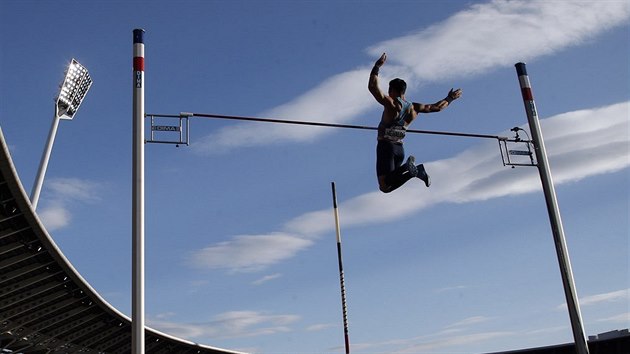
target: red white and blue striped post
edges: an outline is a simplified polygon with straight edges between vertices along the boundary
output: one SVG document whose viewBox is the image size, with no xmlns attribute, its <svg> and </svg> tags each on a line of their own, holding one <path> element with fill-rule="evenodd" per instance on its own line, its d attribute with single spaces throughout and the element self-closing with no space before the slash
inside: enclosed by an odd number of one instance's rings
<svg viewBox="0 0 630 354">
<path fill-rule="evenodd" d="M 560 214 L 555 190 L 550 170 L 540 124 L 525 63 L 515 64 L 530 129 L 537 159 L 537 164 L 543 188 L 550 220 L 566 298 L 575 343 L 578 354 L 588 354 L 589 352 L 580 311 L 577 294 L 574 283 L 573 275 Z"/>
<path fill-rule="evenodd" d="M 350 352 L 348 325 L 347 307 L 345 285 L 342 257 L 341 237 L 340 232 L 339 214 L 338 212 L 337 201 L 335 184 L 336 183 L 332 182 L 332 188 L 333 204 L 335 220 L 337 249 L 339 271 L 340 275 L 341 296 L 342 302 L 342 311 L 344 331 L 345 351 L 346 354 L 349 354 Z"/>
<path fill-rule="evenodd" d="M 133 197 L 132 216 L 132 294 L 132 354 L 145 354 L 145 314 L 144 291 L 144 235 L 145 231 L 144 218 L 144 120 L 145 113 L 144 102 L 144 44 L 143 40 L 144 30 L 134 28 L 133 33 L 133 177 L 132 190 Z"/>
</svg>

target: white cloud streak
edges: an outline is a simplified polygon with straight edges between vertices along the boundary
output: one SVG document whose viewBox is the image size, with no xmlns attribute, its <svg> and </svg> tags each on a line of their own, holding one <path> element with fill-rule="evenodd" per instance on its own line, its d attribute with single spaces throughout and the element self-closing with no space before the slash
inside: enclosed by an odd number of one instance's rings
<svg viewBox="0 0 630 354">
<path fill-rule="evenodd" d="M 217 339 L 226 339 L 252 337 L 267 335 L 291 331 L 290 325 L 301 318 L 296 315 L 276 315 L 255 311 L 229 311 L 213 317 L 211 321 L 203 323 L 179 323 L 172 321 L 166 321 L 165 318 L 173 316 L 159 316 L 156 318 L 148 321 L 149 325 L 159 330 L 181 338 L 190 339 L 207 337 L 211 337 Z"/>
<path fill-rule="evenodd" d="M 82 180 L 77 178 L 56 178 L 49 181 L 47 188 L 55 199 L 74 200 L 85 202 L 92 202 L 100 200 L 97 192 L 100 187 L 98 183 L 86 180 Z"/>
<path fill-rule="evenodd" d="M 96 182 L 75 178 L 56 178 L 48 180 L 46 186 L 45 206 L 37 213 L 49 232 L 68 226 L 72 219 L 72 215 L 68 205 L 76 202 L 83 203 L 93 203 L 100 200 L 99 192 L 102 186 Z"/>
<path fill-rule="evenodd" d="M 245 272 L 257 271 L 263 269 L 268 266 L 284 260 L 291 257 L 300 251 L 312 245 L 312 241 L 288 234 L 275 232 L 267 235 L 245 235 L 235 236 L 232 240 L 219 243 L 205 248 L 193 254 L 190 261 L 193 266 L 202 268 L 213 269 L 228 268 L 234 271 Z"/>
<path fill-rule="evenodd" d="M 580 302 L 582 306 L 587 306 L 602 303 L 606 303 L 626 300 L 630 300 L 630 289 L 621 290 L 602 294 L 600 294 L 584 297 Z"/>
<path fill-rule="evenodd" d="M 597 322 L 604 322 L 619 323 L 623 323 L 627 325 L 630 321 L 630 312 L 626 312 L 621 314 L 605 318 L 598 319 Z"/>
<path fill-rule="evenodd" d="M 261 117 L 269 117 L 297 121 L 316 121 L 326 123 L 342 123 L 351 121 L 359 114 L 365 111 L 365 107 L 369 107 L 373 99 L 366 92 L 368 71 L 364 69 L 360 69 L 336 75 L 326 80 L 317 87 L 287 103 L 260 114 Z M 288 142 L 309 142 L 332 129 L 324 127 L 306 127 L 280 124 L 272 125 L 266 125 L 264 129 L 260 129 L 259 125 L 268 123 L 246 123 L 228 126 L 211 135 L 202 138 L 200 142 L 192 145 L 193 150 L 200 153 L 220 153 L 235 147 L 247 147 Z"/>
<path fill-rule="evenodd" d="M 422 183 L 411 182 L 404 186 L 407 192 L 386 194 L 376 191 L 360 195 L 338 205 L 343 214 L 344 228 L 393 221 L 440 203 L 462 203 L 533 192 L 541 190 L 539 177 L 535 168 L 523 168 L 511 169 L 503 166 L 496 141 L 477 145 L 451 158 L 425 163 L 434 183 L 428 190 Z M 627 168 L 630 164 L 629 139 L 628 135 L 630 103 L 624 102 L 608 106 L 565 113 L 541 121 L 555 185 Z M 257 271 L 289 258 L 312 245 L 319 236 L 334 229 L 330 210 L 324 209 L 303 214 L 286 222 L 283 231 L 266 234 L 233 236 L 230 240 L 215 244 L 193 254 L 193 264 L 199 267 L 213 269 L 229 269 L 233 271 Z M 424 198 L 416 198 L 421 193 Z"/>
<path fill-rule="evenodd" d="M 263 277 L 252 282 L 252 286 L 253 285 L 257 286 L 279 278 L 283 275 L 279 273 L 274 273 L 276 274 L 267 275 Z"/>
<path fill-rule="evenodd" d="M 468 286 L 463 285 L 459 285 L 457 286 L 447 287 L 434 290 L 435 293 L 441 293 L 454 291 L 458 291 L 463 290 L 468 288 Z"/>
<path fill-rule="evenodd" d="M 495 0 L 486 3 L 476 4 L 439 23 L 411 34 L 376 44 L 366 51 L 375 59 L 383 52 L 388 52 L 388 62 L 383 71 L 384 80 L 391 75 L 407 77 L 412 89 L 414 83 L 466 77 L 487 72 L 499 67 L 511 66 L 518 61 L 525 61 L 552 54 L 596 37 L 603 32 L 623 23 L 630 18 L 630 3 L 626 1 L 592 1 L 588 2 L 568 1 L 517 1 Z M 307 120 L 334 123 L 349 123 L 361 114 L 377 106 L 366 89 L 369 69 L 364 67 L 336 75 L 291 101 L 263 113 L 259 116 L 295 120 Z M 199 153 L 219 153 L 235 147 L 245 147 L 292 142 L 309 142 L 332 130 L 328 128 L 303 127 L 276 124 L 260 129 L 259 124 L 247 123 L 228 126 L 192 145 L 193 150 Z"/>
<path fill-rule="evenodd" d="M 338 324 L 328 323 L 324 323 L 326 324 L 317 324 L 309 326 L 306 329 L 306 331 L 311 332 L 317 332 L 329 329 L 330 328 L 334 328 L 338 327 Z"/>
<path fill-rule="evenodd" d="M 450 329 L 460 327 L 464 327 L 477 324 L 486 322 L 492 319 L 484 316 L 474 316 L 462 320 L 448 326 L 445 328 Z"/>
<path fill-rule="evenodd" d="M 460 346 L 468 346 L 470 345 L 506 337 L 513 336 L 514 332 L 498 331 L 493 332 L 486 332 L 452 336 L 450 336 L 429 341 L 412 345 L 404 349 L 394 352 L 398 354 L 408 354 L 432 351 L 449 347 Z"/>
<path fill-rule="evenodd" d="M 394 62 L 412 69 L 417 79 L 435 81 L 447 78 L 466 76 L 483 73 L 497 67 L 510 66 L 514 63 L 552 54 L 571 46 L 578 45 L 623 22 L 630 16 L 630 7 L 627 2 L 617 1 L 590 2 L 566 1 L 513 1 L 496 0 L 486 3 L 473 5 L 442 22 L 412 34 L 380 43 L 369 49 L 369 53 L 374 57 L 386 51 Z"/>
<path fill-rule="evenodd" d="M 355 343 L 353 348 L 363 351 L 374 351 L 378 348 L 386 348 L 387 352 L 402 354 L 409 353 L 432 352 L 438 349 L 450 348 L 458 346 L 464 348 L 471 345 L 493 340 L 499 338 L 503 338 L 517 335 L 517 333 L 505 331 L 475 332 L 473 326 L 493 320 L 492 318 L 481 316 L 476 316 L 467 318 L 447 326 L 442 330 L 436 333 L 407 338 L 389 340 L 381 342 L 361 343 Z"/>
<path fill-rule="evenodd" d="M 55 203 L 56 204 L 49 204 L 38 213 L 39 218 L 46 227 L 47 231 L 52 231 L 63 228 L 69 224 L 72 218 L 70 213 L 63 205 Z"/>
<path fill-rule="evenodd" d="M 596 305 L 603 303 L 610 303 L 614 302 L 623 301 L 630 302 L 630 289 L 625 289 L 606 293 L 593 295 L 589 296 L 579 299 L 580 304 L 582 307 Z M 567 306 L 566 303 L 556 307 L 556 309 L 561 310 L 566 310 Z"/>
</svg>

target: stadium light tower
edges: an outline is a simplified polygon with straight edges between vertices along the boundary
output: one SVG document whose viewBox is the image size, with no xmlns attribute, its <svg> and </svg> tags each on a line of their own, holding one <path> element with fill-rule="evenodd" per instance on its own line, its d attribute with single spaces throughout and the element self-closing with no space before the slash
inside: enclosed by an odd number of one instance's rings
<svg viewBox="0 0 630 354">
<path fill-rule="evenodd" d="M 55 113 L 45 149 L 43 153 L 38 172 L 31 194 L 31 202 L 33 209 L 37 209 L 38 200 L 42 187 L 58 126 L 61 119 L 68 120 L 72 120 L 92 84 L 92 80 L 87 69 L 73 58 L 66 71 L 64 80 L 60 87 L 60 91 L 57 97 L 55 105 Z"/>
</svg>

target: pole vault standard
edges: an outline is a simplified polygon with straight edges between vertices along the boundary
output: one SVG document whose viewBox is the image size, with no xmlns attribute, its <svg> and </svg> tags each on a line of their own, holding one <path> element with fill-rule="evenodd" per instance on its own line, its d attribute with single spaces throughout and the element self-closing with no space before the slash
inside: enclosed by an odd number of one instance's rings
<svg viewBox="0 0 630 354">
<path fill-rule="evenodd" d="M 145 354 L 145 338 L 144 334 L 145 326 L 144 281 L 144 235 L 145 231 L 144 216 L 144 120 L 145 113 L 144 102 L 144 29 L 133 29 L 133 36 L 133 144 L 133 176 L 132 191 L 133 196 L 132 207 L 132 263 L 132 354 Z"/>
<path fill-rule="evenodd" d="M 350 354 L 349 334 L 348 329 L 348 323 L 347 308 L 345 284 L 342 258 L 342 254 L 340 228 L 339 216 L 338 212 L 336 192 L 335 183 L 331 182 L 334 213 L 335 218 L 336 234 L 337 250 L 340 280 L 342 307 L 343 322 L 344 330 L 345 352 L 346 354 Z"/>
<path fill-rule="evenodd" d="M 582 319 L 579 306 L 577 293 L 575 288 L 572 270 L 555 190 L 549 166 L 544 142 L 530 83 L 527 73 L 525 62 L 515 64 L 533 142 L 539 172 L 545 197 L 560 269 L 576 347 L 578 354 L 588 354 L 589 352 L 583 327 Z"/>
</svg>

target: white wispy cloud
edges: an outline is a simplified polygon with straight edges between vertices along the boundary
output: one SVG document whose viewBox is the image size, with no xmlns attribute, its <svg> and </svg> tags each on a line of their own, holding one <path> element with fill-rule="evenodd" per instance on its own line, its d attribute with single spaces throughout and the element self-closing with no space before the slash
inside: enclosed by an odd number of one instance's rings
<svg viewBox="0 0 630 354">
<path fill-rule="evenodd" d="M 196 267 L 211 269 L 217 269 L 226 268 L 236 271 L 246 272 L 259 270 L 293 256 L 298 252 L 312 245 L 313 241 L 280 232 L 275 232 L 267 235 L 241 235 L 233 237 L 231 240 L 218 243 L 195 252 L 190 259 L 191 264 Z"/>
<path fill-rule="evenodd" d="M 408 78 L 411 91 L 416 83 L 466 77 L 513 65 L 516 61 L 525 61 L 549 55 L 592 39 L 603 32 L 630 19 L 630 4 L 626 1 L 593 1 L 586 3 L 574 1 L 517 1 L 496 0 L 485 3 L 473 5 L 443 21 L 408 35 L 378 43 L 366 50 L 374 60 L 384 52 L 388 52 L 388 62 L 383 71 L 383 80 L 395 76 Z M 261 113 L 260 116 L 301 121 L 305 120 L 335 123 L 349 123 L 365 112 L 377 106 L 366 88 L 369 66 L 365 65 L 334 76 L 289 102 Z M 253 146 L 291 142 L 309 142 L 332 130 L 328 128 L 293 126 L 274 124 L 260 129 L 259 124 L 246 123 L 228 126 L 192 145 L 193 150 L 202 153 L 224 152 L 228 148 Z"/>
<path fill-rule="evenodd" d="M 326 329 L 338 327 L 338 324 L 328 323 L 324 323 L 326 324 L 317 324 L 309 326 L 306 329 L 306 331 L 311 332 L 316 332 L 326 330 Z"/>
<path fill-rule="evenodd" d="M 298 121 L 315 121 L 327 123 L 341 123 L 350 121 L 363 112 L 373 99 L 366 93 L 368 71 L 364 69 L 357 69 L 328 78 L 315 88 L 291 101 L 262 113 L 258 116 Z M 201 153 L 220 153 L 235 147 L 244 147 L 291 142 L 309 142 L 332 129 L 325 127 L 306 127 L 280 124 L 270 125 L 266 123 L 246 123 L 228 126 L 212 134 L 202 138 L 190 147 L 195 151 Z M 260 129 L 260 124 L 267 124 L 264 129 Z"/>
<path fill-rule="evenodd" d="M 581 298 L 579 302 L 582 307 L 595 305 L 603 303 L 608 303 L 622 301 L 630 302 L 630 288 L 606 293 L 592 295 Z M 567 306 L 566 303 L 557 306 L 556 309 L 561 310 L 566 310 Z"/>
<path fill-rule="evenodd" d="M 468 286 L 462 285 L 457 285 L 459 286 L 454 286 L 442 288 L 434 290 L 435 293 L 441 293 L 453 291 L 463 290 L 468 288 Z"/>
<path fill-rule="evenodd" d="M 386 51 L 393 62 L 411 68 L 415 74 L 415 79 L 434 81 L 449 78 L 474 75 L 489 71 L 494 68 L 510 66 L 519 61 L 524 61 L 552 54 L 571 46 L 578 45 L 627 20 L 630 15 L 630 7 L 627 2 L 615 1 L 594 2 L 556 1 L 513 1 L 496 0 L 485 3 L 472 5 L 470 8 L 459 12 L 442 22 L 412 34 L 379 43 L 368 50 L 373 57 Z"/>
<path fill-rule="evenodd" d="M 279 273 L 274 273 L 276 274 L 272 274 L 264 276 L 252 282 L 252 285 L 257 285 L 255 286 L 261 285 L 270 281 L 281 277 L 283 275 Z"/>
<path fill-rule="evenodd" d="M 494 331 L 492 332 L 484 332 L 478 333 L 449 336 L 444 337 L 411 345 L 403 349 L 393 352 L 399 354 L 408 354 L 425 352 L 440 349 L 457 346 L 468 346 L 489 341 L 495 340 L 499 338 L 509 337 L 514 335 L 514 332 L 500 331 Z"/>
<path fill-rule="evenodd" d="M 468 317 L 446 326 L 442 331 L 408 338 L 401 338 L 388 340 L 380 342 L 374 342 L 354 343 L 353 346 L 356 350 L 376 352 L 380 349 L 388 352 L 402 354 L 407 353 L 432 352 L 439 349 L 459 347 L 464 348 L 471 345 L 490 341 L 500 338 L 510 337 L 518 334 L 513 332 L 503 331 L 480 332 L 475 329 L 475 325 L 487 322 L 492 320 L 492 318 L 483 316 Z"/>
<path fill-rule="evenodd" d="M 582 306 L 587 306 L 602 303 L 606 303 L 626 300 L 630 300 L 630 289 L 622 289 L 624 290 L 615 291 L 607 293 L 599 294 L 588 296 L 583 298 L 580 302 Z"/>
<path fill-rule="evenodd" d="M 468 326 L 486 322 L 491 320 L 492 318 L 487 317 L 483 316 L 474 316 L 459 321 L 450 325 L 446 327 L 447 329 L 461 327 L 466 327 Z"/>
<path fill-rule="evenodd" d="M 100 200 L 100 196 L 98 194 L 99 189 L 101 188 L 100 184 L 95 182 L 76 178 L 54 178 L 47 182 L 47 189 L 53 199 L 74 200 L 85 202 L 92 202 Z"/>
<path fill-rule="evenodd" d="M 57 203 L 52 204 L 47 204 L 42 210 L 38 212 L 38 216 L 48 231 L 52 231 L 63 228 L 69 224 L 72 218 L 70 211 L 65 208 L 67 207 Z"/>
<path fill-rule="evenodd" d="M 526 167 L 514 169 L 503 167 L 496 142 L 487 142 L 475 146 L 451 158 L 425 163 L 435 183 L 427 190 L 422 183 L 408 183 L 404 187 L 408 192 L 384 194 L 376 190 L 339 203 L 339 209 L 343 211 L 343 225 L 348 227 L 388 222 L 400 219 L 419 210 L 441 203 L 462 203 L 533 192 L 541 190 L 539 175 L 535 168 Z M 555 185 L 627 168 L 630 164 L 629 140 L 628 131 L 630 123 L 627 118 L 630 111 L 630 102 L 625 102 L 607 106 L 565 113 L 541 121 Z M 215 244 L 194 253 L 192 258 L 195 265 L 213 269 L 221 268 L 239 271 L 256 271 L 287 259 L 312 245 L 320 235 L 333 229 L 330 210 L 324 209 L 300 215 L 286 222 L 283 230 L 267 234 L 234 236 L 227 241 Z M 424 198 L 415 198 L 421 192 Z M 596 115 L 599 119 L 590 119 Z"/>
<path fill-rule="evenodd" d="M 92 181 L 75 178 L 53 178 L 48 180 L 45 186 L 45 194 L 43 198 L 43 206 L 38 213 L 38 215 L 48 230 L 53 231 L 67 226 L 72 221 L 72 214 L 70 210 L 70 205 L 74 203 L 92 203 L 100 201 L 100 193 L 102 189 L 102 184 Z"/>
<path fill-rule="evenodd" d="M 262 335 L 268 335 L 292 331 L 290 326 L 301 318 L 296 315 L 277 315 L 256 311 L 230 311 L 214 316 L 210 321 L 202 323 L 181 323 L 165 320 L 174 316 L 174 314 L 160 315 L 153 319 L 148 319 L 148 324 L 152 327 L 169 334 L 186 339 L 190 339 L 208 337 L 219 339 L 254 337 Z"/>
<path fill-rule="evenodd" d="M 597 322 L 604 322 L 619 323 L 623 323 L 627 324 L 630 323 L 630 312 L 625 312 L 627 313 L 624 313 L 605 318 L 597 319 Z"/>
</svg>

